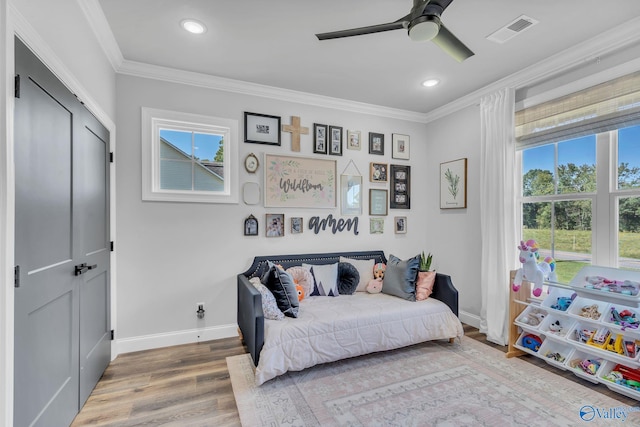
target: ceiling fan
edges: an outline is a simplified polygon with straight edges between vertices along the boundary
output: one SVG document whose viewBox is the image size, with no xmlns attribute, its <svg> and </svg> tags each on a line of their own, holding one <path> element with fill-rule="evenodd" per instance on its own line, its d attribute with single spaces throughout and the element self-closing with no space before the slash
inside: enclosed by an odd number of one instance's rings
<svg viewBox="0 0 640 427">
<path fill-rule="evenodd" d="M 409 14 L 392 22 L 381 24 L 338 31 L 316 34 L 318 40 L 323 40 L 355 36 L 406 28 L 409 36 L 413 41 L 432 41 L 460 63 L 475 54 L 443 25 L 440 16 L 453 0 L 413 0 L 413 6 Z"/>
</svg>

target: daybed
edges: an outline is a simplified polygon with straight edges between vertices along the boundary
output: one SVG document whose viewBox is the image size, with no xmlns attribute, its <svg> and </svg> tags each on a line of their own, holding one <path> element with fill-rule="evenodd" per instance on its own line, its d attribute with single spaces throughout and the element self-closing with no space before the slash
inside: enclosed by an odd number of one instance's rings
<svg viewBox="0 0 640 427">
<path fill-rule="evenodd" d="M 258 385 L 288 371 L 297 371 L 319 364 L 379 351 L 394 349 L 426 341 L 445 339 L 452 340 L 463 335 L 463 329 L 458 317 L 458 293 L 448 275 L 437 274 L 432 296 L 424 301 L 410 301 L 382 293 L 356 292 L 352 295 L 306 297 L 301 301 L 297 318 L 286 317 L 282 320 L 269 320 L 264 317 L 261 293 L 249 282 L 252 277 L 260 277 L 269 267 L 268 262 L 280 265 L 285 269 L 304 263 L 318 265 L 336 263 L 343 257 L 359 260 L 375 259 L 376 263 L 388 263 L 383 251 L 379 251 L 356 252 L 256 257 L 248 270 L 237 276 L 238 295 L 237 318 L 242 338 L 256 366 L 256 381 Z"/>
</svg>

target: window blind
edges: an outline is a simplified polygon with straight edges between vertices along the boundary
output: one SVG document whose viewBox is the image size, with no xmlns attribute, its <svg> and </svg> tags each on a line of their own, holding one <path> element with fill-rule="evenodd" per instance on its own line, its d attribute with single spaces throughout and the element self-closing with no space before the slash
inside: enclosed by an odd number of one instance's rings
<svg viewBox="0 0 640 427">
<path fill-rule="evenodd" d="M 565 140 L 635 125 L 640 123 L 640 71 L 583 90 L 575 93 L 516 112 L 515 122 L 516 128 L 516 140 L 519 146 L 528 146 Z"/>
</svg>

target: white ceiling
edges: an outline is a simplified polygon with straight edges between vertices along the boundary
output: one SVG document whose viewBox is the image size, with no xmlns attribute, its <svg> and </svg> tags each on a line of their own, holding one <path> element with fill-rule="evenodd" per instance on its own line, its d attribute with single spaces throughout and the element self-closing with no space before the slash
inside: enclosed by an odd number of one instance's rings
<svg viewBox="0 0 640 427">
<path fill-rule="evenodd" d="M 629 38 L 629 25 L 639 26 L 640 0 L 536 0 L 455 0 L 442 15 L 443 24 L 474 52 L 475 56 L 459 64 L 431 42 L 421 43 L 412 42 L 403 30 L 325 41 L 318 41 L 314 34 L 393 21 L 409 13 L 412 0 L 180 0 L 98 0 L 124 60 L 195 72 L 269 86 L 421 113 L 427 113 L 525 68 L 533 66 L 561 52 L 583 51 L 585 61 L 594 59 L 584 47 L 604 34 L 610 39 L 620 29 L 626 28 L 625 37 L 617 46 L 638 42 L 638 36 Z M 503 44 L 491 42 L 486 37 L 523 14 L 541 22 Z M 180 28 L 179 23 L 183 18 L 196 18 L 209 28 L 204 35 L 190 35 Z M 428 89 L 420 85 L 427 78 L 441 79 L 441 85 Z"/>
</svg>

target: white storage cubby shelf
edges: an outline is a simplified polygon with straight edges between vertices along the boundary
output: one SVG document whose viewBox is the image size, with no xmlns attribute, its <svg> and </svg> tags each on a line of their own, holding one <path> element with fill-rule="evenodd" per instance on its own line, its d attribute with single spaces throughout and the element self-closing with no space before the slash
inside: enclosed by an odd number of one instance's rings
<svg viewBox="0 0 640 427">
<path fill-rule="evenodd" d="M 640 285 L 640 272 L 593 266 L 586 266 L 579 271 L 570 284 L 547 283 L 551 292 L 541 301 L 521 300 L 512 296 L 512 304 L 520 307 L 520 313 L 512 316 L 518 332 L 511 342 L 511 346 L 542 359 L 551 365 L 563 370 L 567 370 L 593 383 L 602 383 L 612 390 L 640 401 L 640 375 L 637 383 L 630 381 L 631 387 L 624 381 L 617 380 L 610 375 L 618 365 L 640 371 L 640 329 L 635 321 L 625 322 L 627 315 L 640 320 L 640 295 L 634 285 Z M 540 342 L 540 346 L 537 350 L 531 345 Z M 616 319 L 612 314 L 612 309 L 620 316 Z M 611 337 L 602 343 L 602 337 Z"/>
</svg>

